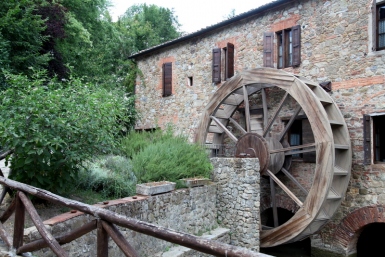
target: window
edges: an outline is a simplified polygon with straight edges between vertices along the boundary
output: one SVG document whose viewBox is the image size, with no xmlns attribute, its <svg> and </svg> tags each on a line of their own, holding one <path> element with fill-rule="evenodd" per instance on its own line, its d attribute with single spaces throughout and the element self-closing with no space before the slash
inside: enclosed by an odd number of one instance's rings
<svg viewBox="0 0 385 257">
<path fill-rule="evenodd" d="M 298 119 L 294 121 L 290 128 L 288 132 L 288 141 L 291 147 L 292 146 L 304 145 L 307 144 L 314 143 L 314 137 L 310 124 L 309 120 L 306 118 L 298 118 Z M 294 154 L 291 156 L 295 159 L 302 159 L 304 162 L 315 163 L 316 159 L 316 152 L 314 151 L 309 152 L 307 151 L 303 151 L 302 153 Z M 301 149 L 296 151 L 301 152 Z"/>
<path fill-rule="evenodd" d="M 169 96 L 172 95 L 172 63 L 170 62 L 163 64 L 163 97 Z"/>
<path fill-rule="evenodd" d="M 231 43 L 227 43 L 227 46 L 222 49 L 220 48 L 214 48 L 212 52 L 213 56 L 212 61 L 212 82 L 215 83 L 220 83 L 222 80 L 221 76 L 222 60 L 222 52 L 223 50 L 224 58 L 224 75 L 223 80 L 226 80 L 230 78 L 234 75 L 234 45 Z"/>
<path fill-rule="evenodd" d="M 385 49 L 385 3 L 381 3 L 383 4 L 377 5 L 376 10 L 376 48 L 377 50 L 381 50 Z"/>
<path fill-rule="evenodd" d="M 277 58 L 277 67 L 278 69 L 295 66 L 299 66 L 301 61 L 300 44 L 301 35 L 300 30 L 300 24 L 295 26 L 275 33 L 276 38 Z M 263 51 L 264 65 L 266 67 L 274 67 L 274 32 L 265 32 L 264 35 L 264 53 Z"/>
<path fill-rule="evenodd" d="M 188 84 L 189 86 L 193 86 L 193 78 L 194 77 L 190 76 L 188 78 Z"/>
<path fill-rule="evenodd" d="M 364 115 L 364 164 L 369 164 L 381 162 L 385 162 L 385 133 L 380 130 L 385 127 L 385 113 L 379 114 L 377 113 L 369 115 Z"/>
</svg>

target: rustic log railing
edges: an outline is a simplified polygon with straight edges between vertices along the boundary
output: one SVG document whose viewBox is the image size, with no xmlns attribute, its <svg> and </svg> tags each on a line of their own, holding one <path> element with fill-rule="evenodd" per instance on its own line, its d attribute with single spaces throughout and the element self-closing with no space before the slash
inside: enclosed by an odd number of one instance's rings
<svg viewBox="0 0 385 257">
<path fill-rule="evenodd" d="M 178 244 L 198 251 L 216 256 L 241 257 L 257 257 L 268 256 L 263 254 L 254 252 L 244 248 L 238 247 L 180 232 L 128 217 L 116 213 L 105 209 L 93 206 L 59 196 L 47 191 L 5 178 L 6 177 L 0 176 L 0 182 L 4 187 L 4 191 L 12 189 L 17 191 L 14 199 L 8 208 L 0 218 L 0 237 L 8 247 L 16 249 L 17 254 L 36 251 L 43 248 L 49 247 L 57 256 L 62 257 L 68 256 L 61 246 L 74 240 L 96 229 L 97 231 L 97 257 L 108 256 L 108 242 L 109 236 L 114 241 L 124 254 L 125 256 L 134 257 L 140 256 L 136 251 L 118 230 L 117 226 L 123 227 L 170 242 Z M 64 235 L 57 237 L 53 237 L 45 227 L 41 219 L 26 194 L 32 195 L 50 202 L 76 210 L 94 216 L 94 220 Z M 23 245 L 23 236 L 24 230 L 25 212 L 28 212 L 31 218 L 42 238 Z M 10 217 L 15 211 L 14 234 L 12 243 L 3 225 Z"/>
</svg>

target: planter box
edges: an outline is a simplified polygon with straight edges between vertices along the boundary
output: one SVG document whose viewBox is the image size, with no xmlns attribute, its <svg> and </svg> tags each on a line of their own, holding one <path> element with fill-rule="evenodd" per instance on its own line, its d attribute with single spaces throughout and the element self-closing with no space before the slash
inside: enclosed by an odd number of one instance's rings
<svg viewBox="0 0 385 257">
<path fill-rule="evenodd" d="M 182 183 L 187 187 L 191 188 L 192 187 L 196 187 L 200 186 L 207 185 L 210 183 L 210 179 L 204 178 L 187 178 L 185 179 L 181 179 Z"/>
<path fill-rule="evenodd" d="M 141 184 L 137 184 L 136 187 L 136 193 L 142 195 L 152 195 L 169 192 L 175 189 L 175 187 L 176 183 L 167 181 L 161 181 L 159 182 L 153 182 Z"/>
</svg>

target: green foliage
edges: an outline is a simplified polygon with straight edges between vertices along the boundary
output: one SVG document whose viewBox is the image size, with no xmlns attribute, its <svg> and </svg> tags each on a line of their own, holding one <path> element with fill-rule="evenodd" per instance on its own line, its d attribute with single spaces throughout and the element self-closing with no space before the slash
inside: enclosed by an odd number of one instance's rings
<svg viewBox="0 0 385 257">
<path fill-rule="evenodd" d="M 120 198 L 129 196 L 135 194 L 135 190 L 136 178 L 133 173 L 130 161 L 124 157 L 120 156 L 100 156 L 84 163 L 84 167 L 79 172 L 76 188 L 84 190 L 90 190 L 101 194 L 104 199 L 113 198 Z"/>
<path fill-rule="evenodd" d="M 132 124 L 135 118 L 135 112 L 133 108 L 134 100 L 117 90 L 111 91 L 85 83 L 78 79 L 74 79 L 67 82 L 47 81 L 46 77 L 40 72 L 36 72 L 31 81 L 27 76 L 6 74 L 8 89 L 0 93 L 0 144 L 9 149 L 15 149 L 11 160 L 12 178 L 25 183 L 59 193 L 63 193 L 74 181 L 80 164 L 94 155 L 112 151 L 118 144 L 117 138 L 122 130 L 127 130 L 124 126 Z"/>
<path fill-rule="evenodd" d="M 43 43 L 47 38 L 41 34 L 45 29 L 45 24 L 41 17 L 35 13 L 36 5 L 36 1 L 28 0 L 22 0 L 18 1 L 14 0 L 8 0 L 6 1 L 0 1 L 0 46 L 1 52 L 0 61 L 7 65 L 1 67 L 6 68 L 11 71 L 16 73 L 31 74 L 29 67 L 34 67 L 38 69 L 46 67 L 50 58 L 48 54 L 42 54 L 40 53 Z M 5 52 L 2 52 L 4 48 Z"/>
<path fill-rule="evenodd" d="M 131 130 L 127 136 L 121 139 L 120 147 L 125 156 L 132 158 L 134 154 L 138 153 L 150 145 L 158 142 L 167 140 L 173 138 L 173 132 L 170 126 L 164 131 L 158 129 L 154 131 L 142 131 L 138 132 Z"/>
<path fill-rule="evenodd" d="M 174 16 L 174 11 L 172 10 L 154 5 L 139 4 L 131 7 L 126 11 L 124 15 L 119 18 L 117 25 L 126 28 L 132 43 L 132 50 L 135 52 L 154 46 L 181 36 L 181 32 L 178 31 L 180 26 L 176 16 Z"/>
<path fill-rule="evenodd" d="M 134 172 L 139 182 L 143 183 L 146 182 L 166 180 L 176 182 L 183 178 L 200 177 L 209 177 L 212 166 L 208 158 L 206 151 L 199 145 L 188 143 L 186 138 L 180 136 L 170 137 L 166 135 L 166 137 L 145 147 L 140 151 L 132 156 L 132 163 Z"/>
</svg>

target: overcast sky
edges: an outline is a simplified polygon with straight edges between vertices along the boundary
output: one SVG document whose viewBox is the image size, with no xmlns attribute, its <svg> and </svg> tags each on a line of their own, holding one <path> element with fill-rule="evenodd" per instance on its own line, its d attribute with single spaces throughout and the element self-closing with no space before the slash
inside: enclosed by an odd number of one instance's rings
<svg viewBox="0 0 385 257">
<path fill-rule="evenodd" d="M 110 12 L 114 19 L 115 20 L 127 10 L 131 6 L 135 4 L 147 3 L 148 4 L 153 4 L 171 9 L 173 9 L 175 14 L 178 18 L 178 20 L 181 25 L 181 31 L 191 33 L 206 27 L 217 23 L 223 20 L 231 13 L 232 9 L 235 9 L 235 14 L 237 15 L 255 8 L 267 3 L 272 2 L 272 0 L 196 0 L 192 1 L 182 0 L 110 0 L 114 6 L 110 8 Z"/>
</svg>

